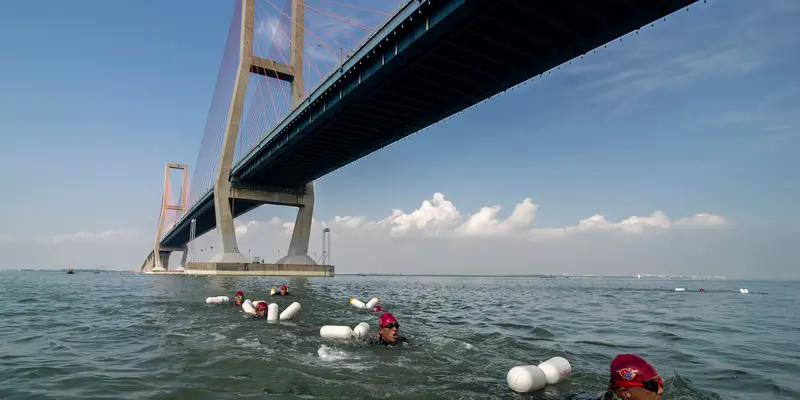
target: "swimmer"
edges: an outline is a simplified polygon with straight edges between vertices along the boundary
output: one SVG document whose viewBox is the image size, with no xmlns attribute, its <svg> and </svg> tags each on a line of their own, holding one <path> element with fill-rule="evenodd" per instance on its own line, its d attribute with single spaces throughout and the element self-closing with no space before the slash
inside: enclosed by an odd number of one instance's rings
<svg viewBox="0 0 800 400">
<path fill-rule="evenodd" d="M 235 307 L 240 306 L 243 304 L 244 300 L 244 295 L 242 291 L 237 291 L 231 304 L 231 306 Z"/>
<path fill-rule="evenodd" d="M 290 295 L 290 294 L 286 285 L 282 285 L 280 288 L 279 292 L 278 292 L 273 295 L 285 296 Z"/>
<path fill-rule="evenodd" d="M 264 302 L 260 302 L 256 305 L 255 310 L 255 317 L 257 317 L 266 318 L 268 314 L 268 307 L 266 303 Z"/>
<path fill-rule="evenodd" d="M 384 313 L 379 317 L 378 324 L 379 328 L 378 331 L 378 335 L 368 340 L 369 344 L 374 345 L 395 346 L 407 342 L 407 339 L 398 335 L 399 327 L 399 323 L 393 315 L 389 313 Z"/>
<path fill-rule="evenodd" d="M 374 306 L 372 311 L 375 312 L 379 312 L 383 311 L 382 307 L 378 305 Z"/>
<path fill-rule="evenodd" d="M 620 354 L 611 361 L 610 368 L 610 379 L 608 388 L 606 393 L 600 400 L 610 400 L 614 399 L 633 400 L 660 400 L 664 392 L 662 380 L 655 369 L 645 360 L 637 356 L 630 354 Z"/>
</svg>

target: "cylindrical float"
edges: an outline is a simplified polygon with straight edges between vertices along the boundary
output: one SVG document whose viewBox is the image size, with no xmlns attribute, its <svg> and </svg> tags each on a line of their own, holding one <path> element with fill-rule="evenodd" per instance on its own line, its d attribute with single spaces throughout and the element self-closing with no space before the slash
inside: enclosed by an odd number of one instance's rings
<svg viewBox="0 0 800 400">
<path fill-rule="evenodd" d="M 526 365 L 524 366 L 517 366 L 510 369 L 507 375 L 507 381 L 509 388 L 517 392 L 525 393 L 539 390 L 545 387 L 547 383 L 547 379 L 545 374 L 538 366 L 532 365 Z"/>
<path fill-rule="evenodd" d="M 328 325 L 320 327 L 320 336 L 324 338 L 346 339 L 353 336 L 353 330 L 348 326 L 343 326 Z"/>
<path fill-rule="evenodd" d="M 367 337 L 369 329 L 369 324 L 365 322 L 360 322 L 357 326 L 353 328 L 353 334 L 358 338 L 363 338 Z"/>
<path fill-rule="evenodd" d="M 208 304 L 213 304 L 211 303 L 217 304 L 227 302 L 230 300 L 227 296 L 216 296 L 212 297 L 208 297 L 206 300 L 207 305 Z"/>
<path fill-rule="evenodd" d="M 276 292 L 275 288 L 271 288 L 270 293 L 270 295 L 274 295 Z"/>
<path fill-rule="evenodd" d="M 366 304 L 356 298 L 351 298 L 350 300 L 350 304 L 356 307 L 361 309 L 366 308 Z"/>
<path fill-rule="evenodd" d="M 682 292 L 685 291 L 685 288 L 675 288 L 674 291 L 678 292 Z"/>
<path fill-rule="evenodd" d="M 278 318 L 278 314 L 279 308 L 277 304 L 276 303 L 272 303 L 268 305 L 267 320 L 270 321 L 276 321 Z"/>
<path fill-rule="evenodd" d="M 242 307 L 243 311 L 250 314 L 255 314 L 255 309 L 250 299 L 248 299 L 243 302 Z"/>
<path fill-rule="evenodd" d="M 568 360 L 562 357 L 557 356 L 539 364 L 538 367 L 545 373 L 547 384 L 556 384 L 567 378 L 571 373 L 571 366 Z"/>
<path fill-rule="evenodd" d="M 367 304 L 366 302 L 365 308 L 370 309 L 371 309 L 378 303 L 380 299 L 378 298 L 372 298 Z"/>
<path fill-rule="evenodd" d="M 280 314 L 279 318 L 282 320 L 289 319 L 293 317 L 301 308 L 301 306 L 299 302 L 294 302 L 289 306 L 282 312 Z"/>
</svg>

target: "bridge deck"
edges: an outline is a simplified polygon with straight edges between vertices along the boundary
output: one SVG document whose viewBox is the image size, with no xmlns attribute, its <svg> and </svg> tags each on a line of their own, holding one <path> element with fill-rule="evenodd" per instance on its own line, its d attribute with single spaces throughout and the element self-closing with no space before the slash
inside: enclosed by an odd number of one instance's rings
<svg viewBox="0 0 800 400">
<path fill-rule="evenodd" d="M 517 84 L 566 62 L 697 1 L 695 0 L 439 0 L 430 2 L 414 1 L 408 5 L 345 64 L 342 73 L 331 77 L 280 124 L 232 170 L 232 181 L 250 184 L 297 188 Z M 195 227 L 198 236 L 214 227 L 213 203 L 200 201 L 161 241 L 175 247 L 188 239 L 188 221 L 198 216 L 211 223 Z M 250 205 L 236 205 L 234 212 L 246 210 Z"/>
</svg>

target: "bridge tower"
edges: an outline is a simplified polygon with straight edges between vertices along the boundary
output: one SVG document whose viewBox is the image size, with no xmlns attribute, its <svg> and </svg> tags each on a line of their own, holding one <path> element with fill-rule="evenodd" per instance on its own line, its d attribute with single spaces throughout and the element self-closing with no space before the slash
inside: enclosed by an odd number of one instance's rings
<svg viewBox="0 0 800 400">
<path fill-rule="evenodd" d="M 160 244 L 161 238 L 164 231 L 166 216 L 168 211 L 177 211 L 177 221 L 186 212 L 187 198 L 187 183 L 188 169 L 186 165 L 173 164 L 167 163 L 165 167 L 164 183 L 162 201 L 157 231 L 153 250 L 147 258 L 141 268 L 141 272 L 166 272 L 169 268 L 169 260 L 170 254 L 174 251 L 181 251 L 183 254 L 181 262 L 181 266 L 185 267 L 188 251 L 186 246 L 180 249 L 166 248 L 162 248 Z M 170 198 L 169 194 L 170 184 L 170 172 L 173 170 L 182 170 L 182 179 L 178 204 L 170 204 Z"/>
<path fill-rule="evenodd" d="M 285 256 L 276 264 L 317 265 L 308 255 L 308 250 L 314 204 L 314 188 L 312 182 L 300 188 L 268 188 L 237 184 L 230 181 L 230 175 L 248 81 L 251 73 L 265 76 L 269 79 L 279 79 L 290 83 L 293 107 L 299 106 L 302 96 L 304 32 L 304 0 L 292 0 L 291 9 L 290 57 L 288 65 L 253 56 L 254 0 L 241 0 L 241 25 L 238 69 L 223 137 L 221 151 L 214 181 L 214 202 L 217 233 L 220 238 L 220 251 L 211 261 L 215 263 L 242 263 L 246 264 L 251 262 L 239 249 L 236 236 L 231 206 L 236 199 L 265 204 L 299 207 L 289 248 Z"/>
</svg>

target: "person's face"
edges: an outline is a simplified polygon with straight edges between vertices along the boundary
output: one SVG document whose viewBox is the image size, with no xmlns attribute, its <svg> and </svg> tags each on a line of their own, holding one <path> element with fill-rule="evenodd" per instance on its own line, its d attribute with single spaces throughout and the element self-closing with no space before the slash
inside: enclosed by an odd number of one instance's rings
<svg viewBox="0 0 800 400">
<path fill-rule="evenodd" d="M 382 326 L 379 329 L 379 334 L 383 340 L 389 343 L 393 343 L 396 341 L 399 329 L 399 322 L 393 322 Z"/>
<path fill-rule="evenodd" d="M 664 392 L 662 380 L 658 377 L 656 377 L 646 382 L 643 387 L 633 387 L 618 389 L 617 392 L 618 396 L 623 399 L 632 400 L 661 400 Z"/>
<path fill-rule="evenodd" d="M 242 305 L 243 301 L 243 298 L 241 297 L 236 297 L 234 300 L 235 304 L 240 305 Z"/>
<path fill-rule="evenodd" d="M 259 317 L 266 317 L 267 311 L 267 309 L 265 308 L 261 308 L 256 310 L 255 315 Z"/>
<path fill-rule="evenodd" d="M 285 295 L 287 291 L 287 289 L 285 288 L 281 288 L 280 290 L 280 294 L 283 295 Z"/>
</svg>

